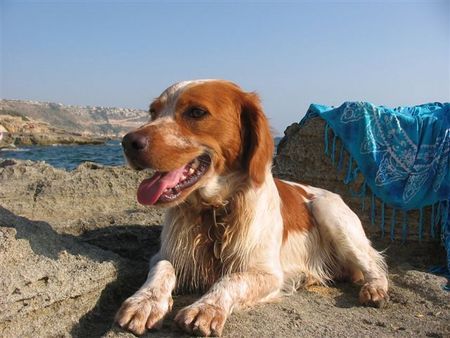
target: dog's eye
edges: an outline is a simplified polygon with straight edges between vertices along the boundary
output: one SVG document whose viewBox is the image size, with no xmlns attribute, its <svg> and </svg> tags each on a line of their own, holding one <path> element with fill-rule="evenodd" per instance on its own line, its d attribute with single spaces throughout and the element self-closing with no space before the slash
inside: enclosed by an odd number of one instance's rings
<svg viewBox="0 0 450 338">
<path fill-rule="evenodd" d="M 191 107 L 193 108 L 188 109 L 185 114 L 189 117 L 195 119 L 199 119 L 207 115 L 208 112 L 205 110 L 201 108 L 195 107 Z"/>
</svg>

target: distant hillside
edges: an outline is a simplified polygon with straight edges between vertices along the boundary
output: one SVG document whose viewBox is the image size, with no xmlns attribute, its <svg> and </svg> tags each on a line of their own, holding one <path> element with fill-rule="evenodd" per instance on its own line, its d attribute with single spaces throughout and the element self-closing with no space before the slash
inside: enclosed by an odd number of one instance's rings
<svg viewBox="0 0 450 338">
<path fill-rule="evenodd" d="M 105 142 L 109 138 L 100 135 L 90 134 L 83 134 L 71 131 L 67 131 L 44 122 L 35 120 L 20 114 L 15 111 L 0 109 L 0 149 L 7 148 L 14 148 L 18 146 L 43 145 L 66 144 L 100 144 Z"/>
<path fill-rule="evenodd" d="M 4 99 L 0 101 L 0 114 L 18 116 L 47 123 L 54 127 L 60 128 L 70 132 L 100 136 L 121 136 L 130 130 L 145 123 L 149 117 L 147 111 L 133 109 L 123 108 L 100 107 L 63 105 L 64 104 L 54 103 L 19 100 L 8 100 Z"/>
</svg>

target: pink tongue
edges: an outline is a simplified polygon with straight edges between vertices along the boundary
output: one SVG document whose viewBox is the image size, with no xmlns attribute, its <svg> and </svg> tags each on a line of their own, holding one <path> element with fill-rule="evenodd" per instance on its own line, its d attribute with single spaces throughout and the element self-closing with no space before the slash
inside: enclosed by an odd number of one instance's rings
<svg viewBox="0 0 450 338">
<path fill-rule="evenodd" d="M 156 172 L 152 177 L 141 182 L 137 192 L 137 196 L 138 202 L 144 205 L 154 205 L 163 193 L 165 189 L 175 187 L 176 185 L 181 179 L 185 166 L 182 167 L 166 173 Z"/>
</svg>

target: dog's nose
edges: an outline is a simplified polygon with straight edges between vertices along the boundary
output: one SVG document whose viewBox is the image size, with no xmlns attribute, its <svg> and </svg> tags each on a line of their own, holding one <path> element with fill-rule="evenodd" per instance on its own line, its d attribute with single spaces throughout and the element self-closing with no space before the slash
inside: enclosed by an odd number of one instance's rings
<svg viewBox="0 0 450 338">
<path fill-rule="evenodd" d="M 146 148 L 148 144 L 148 137 L 139 133 L 133 132 L 129 132 L 131 133 L 126 134 L 123 139 L 122 141 L 122 145 L 125 151 L 143 151 L 141 150 L 147 149 Z"/>
</svg>

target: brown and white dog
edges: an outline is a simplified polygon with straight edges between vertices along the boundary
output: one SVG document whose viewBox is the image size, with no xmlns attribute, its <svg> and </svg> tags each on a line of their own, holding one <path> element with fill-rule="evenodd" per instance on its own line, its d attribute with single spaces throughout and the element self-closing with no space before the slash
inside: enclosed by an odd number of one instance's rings
<svg viewBox="0 0 450 338">
<path fill-rule="evenodd" d="M 123 303 L 116 316 L 118 324 L 136 334 L 142 334 L 148 329 L 161 327 L 163 319 L 172 307 L 172 291 L 177 290 L 206 292 L 199 300 L 178 312 L 174 320 L 187 332 L 204 336 L 221 335 L 227 317 L 235 310 L 272 300 L 302 285 L 325 284 L 337 278 L 364 281 L 359 296 L 361 304 L 381 306 L 388 301 L 388 285 L 386 265 L 381 255 L 371 245 L 365 234 L 360 221 L 338 195 L 322 189 L 274 178 L 271 173 L 274 145 L 269 126 L 257 95 L 244 92 L 235 84 L 221 80 L 198 80 L 178 83 L 165 90 L 150 106 L 151 121 L 125 136 L 122 143 L 129 164 L 136 169 L 156 169 L 155 175 L 140 184 L 137 194 L 139 203 L 168 208 L 162 233 L 160 250 L 152 259 L 147 280 L 137 292 Z"/>
</svg>

